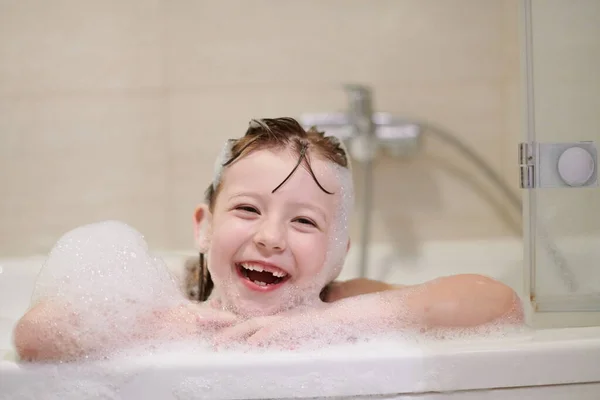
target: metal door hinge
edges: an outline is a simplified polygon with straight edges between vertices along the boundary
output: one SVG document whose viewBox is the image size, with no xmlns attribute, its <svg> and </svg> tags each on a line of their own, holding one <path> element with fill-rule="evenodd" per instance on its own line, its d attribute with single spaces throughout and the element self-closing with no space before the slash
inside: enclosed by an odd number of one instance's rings
<svg viewBox="0 0 600 400">
<path fill-rule="evenodd" d="M 526 189 L 530 189 L 535 187 L 535 165 L 533 151 L 533 146 L 529 143 L 519 143 L 519 156 L 520 178 L 520 187 Z"/>
<path fill-rule="evenodd" d="M 519 144 L 520 187 L 524 189 L 545 188 L 571 188 L 594 187 L 598 186 L 598 173 L 597 169 L 598 163 L 597 150 L 594 142 L 548 143 L 526 142 Z"/>
</svg>

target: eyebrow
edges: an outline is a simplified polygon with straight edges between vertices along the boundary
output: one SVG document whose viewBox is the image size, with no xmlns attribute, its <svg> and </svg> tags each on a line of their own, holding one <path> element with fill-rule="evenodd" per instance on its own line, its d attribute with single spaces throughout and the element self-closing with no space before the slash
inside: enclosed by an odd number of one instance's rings
<svg viewBox="0 0 600 400">
<path fill-rule="evenodd" d="M 325 221 L 326 223 L 328 220 L 327 215 L 323 209 L 322 208 L 305 202 L 296 201 L 290 203 L 294 205 L 295 206 L 301 208 L 306 208 L 311 210 L 316 213 L 320 214 Z"/>
<path fill-rule="evenodd" d="M 238 197 L 252 197 L 254 198 L 259 197 L 261 196 L 255 193 L 246 191 L 241 191 L 243 192 L 238 192 L 232 193 L 229 197 L 228 195 L 228 200 L 230 200 L 234 199 Z"/>
</svg>

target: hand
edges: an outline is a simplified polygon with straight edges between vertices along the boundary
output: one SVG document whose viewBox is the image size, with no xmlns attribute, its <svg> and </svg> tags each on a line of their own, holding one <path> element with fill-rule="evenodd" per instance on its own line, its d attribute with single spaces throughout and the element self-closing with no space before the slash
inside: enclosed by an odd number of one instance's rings
<svg viewBox="0 0 600 400">
<path fill-rule="evenodd" d="M 384 282 L 363 278 L 357 278 L 346 281 L 334 282 L 329 286 L 324 300 L 327 302 L 334 302 L 346 298 L 372 293 L 395 289 L 398 288 Z"/>
<path fill-rule="evenodd" d="M 292 318 L 281 315 L 274 315 L 272 316 L 267 316 L 251 318 L 241 323 L 224 329 L 215 336 L 213 340 L 215 347 L 226 347 L 235 344 L 249 344 L 256 343 L 259 338 L 264 335 L 280 323 L 287 318 L 288 320 Z"/>
<path fill-rule="evenodd" d="M 378 321 L 384 321 L 380 317 L 379 312 L 368 307 L 357 307 L 364 302 L 351 301 L 337 304 L 325 304 L 321 307 L 270 316 L 253 318 L 242 323 L 225 329 L 216 335 L 214 345 L 220 347 L 235 344 L 245 344 L 255 347 L 271 347 L 289 350 L 312 345 L 322 345 L 356 341 L 358 337 L 370 334 L 377 325 Z"/>
<path fill-rule="evenodd" d="M 233 313 L 216 309 L 203 304 L 187 303 L 174 308 L 159 310 L 154 310 L 149 317 L 142 319 L 140 325 L 144 327 L 145 333 L 140 332 L 140 338 L 146 337 L 149 338 L 162 338 L 165 336 L 176 339 L 191 337 L 196 337 L 208 334 L 212 334 L 219 330 L 232 325 L 239 321 L 237 316 Z"/>
</svg>

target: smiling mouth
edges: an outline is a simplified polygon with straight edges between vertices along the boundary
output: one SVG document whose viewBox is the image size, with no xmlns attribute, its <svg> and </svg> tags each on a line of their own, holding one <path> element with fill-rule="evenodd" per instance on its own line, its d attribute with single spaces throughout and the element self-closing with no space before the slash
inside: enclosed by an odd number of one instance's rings
<svg viewBox="0 0 600 400">
<path fill-rule="evenodd" d="M 277 285 L 287 280 L 291 276 L 282 270 L 270 270 L 259 264 L 249 263 L 236 263 L 236 268 L 241 276 L 243 278 L 261 287 L 268 287 Z"/>
</svg>

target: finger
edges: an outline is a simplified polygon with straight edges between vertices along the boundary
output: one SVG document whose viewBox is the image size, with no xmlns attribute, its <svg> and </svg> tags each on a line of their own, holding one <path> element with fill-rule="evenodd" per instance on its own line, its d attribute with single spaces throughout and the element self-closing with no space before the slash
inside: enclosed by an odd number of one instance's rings
<svg viewBox="0 0 600 400">
<path fill-rule="evenodd" d="M 266 347 L 270 345 L 274 342 L 276 335 L 272 328 L 267 327 L 257 331 L 251 335 L 246 339 L 246 343 L 254 347 Z"/>
<path fill-rule="evenodd" d="M 198 325 L 222 327 L 229 326 L 239 322 L 239 317 L 234 314 L 225 312 L 211 312 L 201 311 L 196 316 Z"/>
<path fill-rule="evenodd" d="M 246 343 L 252 347 L 269 348 L 284 350 L 295 350 L 299 348 L 300 344 L 298 338 L 288 332 L 286 328 L 283 329 L 279 326 L 268 326 L 258 331 L 246 339 Z"/>
<path fill-rule="evenodd" d="M 279 317 L 270 316 L 266 317 L 259 317 L 250 319 L 244 322 L 226 329 L 214 338 L 214 344 L 217 346 L 233 342 L 240 342 L 254 334 L 268 324 L 276 321 Z"/>
<path fill-rule="evenodd" d="M 154 331 L 164 329 L 171 331 L 175 334 L 190 336 L 201 334 L 206 331 L 218 330 L 236 323 L 237 319 L 234 314 L 207 308 L 202 308 L 191 304 L 187 304 L 164 310 L 155 310 L 151 319 L 147 321 L 150 325 L 144 333 L 152 335 Z"/>
<path fill-rule="evenodd" d="M 248 337 L 254 333 L 262 327 L 261 321 L 255 319 L 251 319 L 244 322 L 228 328 L 223 331 L 216 337 L 216 341 L 221 343 L 234 341 L 238 341 Z"/>
</svg>

